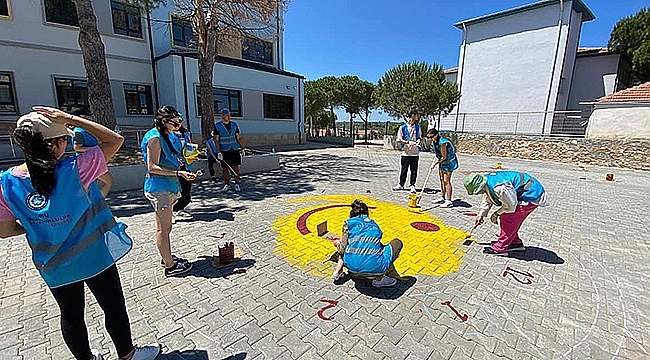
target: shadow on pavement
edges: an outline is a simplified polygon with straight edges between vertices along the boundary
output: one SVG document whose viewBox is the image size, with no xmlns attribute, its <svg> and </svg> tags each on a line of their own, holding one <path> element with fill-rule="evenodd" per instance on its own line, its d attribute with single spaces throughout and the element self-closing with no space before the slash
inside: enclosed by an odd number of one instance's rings
<svg viewBox="0 0 650 360">
<path fill-rule="evenodd" d="M 180 275 L 177 277 L 189 277 L 216 278 L 227 278 L 232 275 L 244 273 L 257 262 L 253 259 L 239 259 L 229 266 L 222 268 L 214 268 L 212 264 L 215 258 L 214 256 L 201 255 L 203 256 L 199 256 L 199 260 L 192 262 L 193 268 L 191 271 L 186 274 Z"/>
<path fill-rule="evenodd" d="M 527 246 L 525 251 L 521 252 L 515 252 L 509 253 L 508 257 L 511 258 L 528 261 L 532 261 L 535 260 L 551 264 L 563 264 L 565 261 L 561 258 L 553 251 L 537 247 Z"/>
<path fill-rule="evenodd" d="M 181 351 L 175 350 L 170 352 L 161 354 L 155 359 L 160 360 L 167 359 L 171 360 L 173 359 L 196 360 L 208 360 L 209 358 L 207 351 L 203 350 L 185 350 Z M 238 358 L 232 357 L 227 358 L 229 359 L 245 359 L 245 352 L 244 357 Z M 238 354 L 234 356 L 241 355 Z"/>
<path fill-rule="evenodd" d="M 352 277 L 352 280 L 355 284 L 355 288 L 361 293 L 367 296 L 382 299 L 398 299 L 410 288 L 417 282 L 416 278 L 411 276 L 403 277 L 397 277 L 390 275 L 399 281 L 397 283 L 394 287 L 378 288 L 372 286 L 372 280 L 367 278 L 360 278 Z"/>
</svg>

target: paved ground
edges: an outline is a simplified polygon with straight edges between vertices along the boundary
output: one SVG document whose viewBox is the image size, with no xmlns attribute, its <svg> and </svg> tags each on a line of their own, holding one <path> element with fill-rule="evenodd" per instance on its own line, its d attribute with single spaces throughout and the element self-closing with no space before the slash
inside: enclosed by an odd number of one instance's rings
<svg viewBox="0 0 650 360">
<path fill-rule="evenodd" d="M 195 261 L 195 272 L 183 278 L 164 278 L 155 246 L 153 215 L 140 192 L 113 194 L 110 202 L 116 215 L 128 225 L 135 247 L 119 264 L 136 343 L 163 342 L 165 353 L 160 359 L 469 359 L 650 359 L 650 212 L 650 173 L 615 169 L 591 168 L 584 172 L 575 171 L 571 165 L 508 159 L 460 156 L 461 171 L 486 170 L 500 160 L 505 168 L 528 171 L 540 179 L 551 195 L 553 206 L 533 212 L 520 232 L 529 250 L 516 258 L 490 257 L 481 253 L 482 246 L 475 243 L 454 252 L 463 256 L 459 269 L 443 276 L 416 275 L 402 279 L 395 289 L 375 291 L 362 281 L 348 281 L 338 286 L 287 260 L 276 248 L 277 231 L 273 230 L 274 220 L 315 204 L 285 202 L 310 196 L 343 194 L 371 196 L 385 202 L 406 205 L 406 193 L 389 191 L 397 179 L 399 153 L 365 148 L 337 149 L 284 153 L 281 170 L 247 176 L 243 181 L 244 193 L 224 196 L 210 182 L 196 183 L 191 208 L 195 220 L 178 222 L 172 231 L 174 252 Z M 0 273 L 0 359 L 70 359 L 70 355 L 60 336 L 58 309 L 31 262 L 24 237 L 1 240 L 0 250 L 5 260 Z M 467 231 L 473 219 L 464 213 L 476 212 L 480 199 L 461 193 L 463 174 L 459 171 L 453 175 L 457 208 L 430 210 L 430 215 L 453 227 Z M 209 265 L 217 245 L 225 240 L 233 240 L 244 253 L 240 266 L 248 269 L 240 275 L 214 269 Z M 114 360 L 115 351 L 103 326 L 103 315 L 90 295 L 87 318 L 92 345 Z M 483 244 L 495 239 L 497 228 L 489 222 L 475 231 L 474 237 Z M 422 155 L 418 185 L 422 184 L 431 156 Z M 601 180 L 606 172 L 613 172 L 619 182 L 607 183 Z M 425 209 L 433 196 L 423 199 Z M 430 188 L 439 188 L 435 179 Z"/>
</svg>

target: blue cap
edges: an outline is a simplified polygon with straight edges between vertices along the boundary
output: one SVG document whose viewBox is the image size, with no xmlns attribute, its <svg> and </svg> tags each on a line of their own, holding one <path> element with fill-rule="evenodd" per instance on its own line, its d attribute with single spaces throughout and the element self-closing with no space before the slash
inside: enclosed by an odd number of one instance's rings
<svg viewBox="0 0 650 360">
<path fill-rule="evenodd" d="M 225 108 L 221 109 L 221 115 L 230 115 L 230 112 L 228 108 Z"/>
</svg>

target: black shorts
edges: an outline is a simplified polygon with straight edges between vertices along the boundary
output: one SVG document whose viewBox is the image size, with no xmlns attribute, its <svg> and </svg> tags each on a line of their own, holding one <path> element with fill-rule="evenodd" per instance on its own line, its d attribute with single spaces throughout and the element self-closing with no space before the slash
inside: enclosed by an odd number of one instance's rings
<svg viewBox="0 0 650 360">
<path fill-rule="evenodd" d="M 229 150 L 220 152 L 223 156 L 223 160 L 219 162 L 221 163 L 221 167 L 225 169 L 227 167 L 226 163 L 230 166 L 232 167 L 241 165 L 241 157 L 239 151 L 240 150 Z"/>
</svg>

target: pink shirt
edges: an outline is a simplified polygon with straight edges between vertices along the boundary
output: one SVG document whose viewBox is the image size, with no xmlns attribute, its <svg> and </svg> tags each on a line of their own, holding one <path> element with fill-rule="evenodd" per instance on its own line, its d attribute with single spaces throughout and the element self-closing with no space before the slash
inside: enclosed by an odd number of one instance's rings
<svg viewBox="0 0 650 360">
<path fill-rule="evenodd" d="M 83 187 L 87 191 L 91 183 L 95 181 L 100 176 L 108 171 L 105 158 L 103 153 L 99 147 L 96 146 L 91 149 L 77 156 L 77 165 L 78 171 Z M 0 221 L 12 221 L 16 219 L 8 204 L 5 199 L 3 190 L 0 184 Z M 29 175 L 27 172 L 19 171 L 15 166 L 10 170 L 12 175 L 28 179 Z"/>
</svg>

